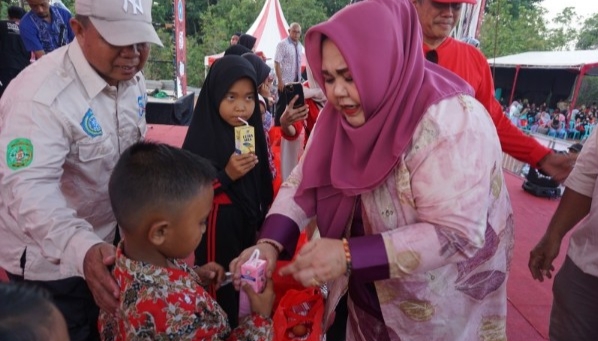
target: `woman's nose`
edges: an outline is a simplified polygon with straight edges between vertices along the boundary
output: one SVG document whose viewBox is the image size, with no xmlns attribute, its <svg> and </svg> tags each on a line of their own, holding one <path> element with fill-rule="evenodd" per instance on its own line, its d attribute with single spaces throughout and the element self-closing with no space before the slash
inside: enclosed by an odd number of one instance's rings
<svg viewBox="0 0 598 341">
<path fill-rule="evenodd" d="M 346 89 L 346 87 L 342 84 L 337 84 L 339 83 L 335 84 L 333 92 L 335 96 L 340 97 L 345 96 L 347 92 Z"/>
</svg>

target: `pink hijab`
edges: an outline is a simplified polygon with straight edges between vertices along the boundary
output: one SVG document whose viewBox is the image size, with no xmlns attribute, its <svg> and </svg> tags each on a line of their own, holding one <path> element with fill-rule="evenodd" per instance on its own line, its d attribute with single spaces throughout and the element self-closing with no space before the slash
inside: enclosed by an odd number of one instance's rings
<svg viewBox="0 0 598 341">
<path fill-rule="evenodd" d="M 358 90 L 366 119 L 362 126 L 355 128 L 348 124 L 342 115 L 329 103 L 323 108 L 311 138 L 311 147 L 305 156 L 302 181 L 299 186 L 295 199 L 306 212 L 317 214 L 319 228 L 332 229 L 325 236 L 340 236 L 353 207 L 354 197 L 377 187 L 387 178 L 412 140 L 414 130 L 429 107 L 443 99 L 460 94 L 472 94 L 472 89 L 467 83 L 451 72 L 425 60 L 422 50 L 422 34 L 415 7 L 407 0 L 369 0 L 350 5 L 337 13 L 327 21 L 309 29 L 305 38 L 308 64 L 312 66 L 314 78 L 321 87 L 325 89 L 321 67 L 322 63 L 322 42 L 326 37 L 335 43 L 344 57 Z"/>
</svg>

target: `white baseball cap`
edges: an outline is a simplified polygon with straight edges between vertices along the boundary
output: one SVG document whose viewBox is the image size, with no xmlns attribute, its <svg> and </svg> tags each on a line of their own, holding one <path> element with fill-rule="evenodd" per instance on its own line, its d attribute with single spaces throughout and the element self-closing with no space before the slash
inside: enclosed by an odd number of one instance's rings
<svg viewBox="0 0 598 341">
<path fill-rule="evenodd" d="M 127 46 L 135 44 L 148 42 L 163 46 L 152 24 L 152 18 L 151 14 L 152 4 L 153 0 L 76 0 L 75 5 L 75 12 L 79 15 L 88 16 L 97 30 L 106 41 L 112 45 L 119 46 Z"/>
</svg>

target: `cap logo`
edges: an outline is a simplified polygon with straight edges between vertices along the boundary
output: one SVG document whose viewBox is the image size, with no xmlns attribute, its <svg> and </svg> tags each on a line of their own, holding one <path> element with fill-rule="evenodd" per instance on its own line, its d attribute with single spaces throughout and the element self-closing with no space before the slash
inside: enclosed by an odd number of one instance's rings
<svg viewBox="0 0 598 341">
<path fill-rule="evenodd" d="M 142 0 L 124 0 L 123 9 L 127 14 L 128 12 L 128 8 L 130 3 L 133 9 L 133 14 L 136 15 L 139 13 L 143 14 Z"/>
</svg>

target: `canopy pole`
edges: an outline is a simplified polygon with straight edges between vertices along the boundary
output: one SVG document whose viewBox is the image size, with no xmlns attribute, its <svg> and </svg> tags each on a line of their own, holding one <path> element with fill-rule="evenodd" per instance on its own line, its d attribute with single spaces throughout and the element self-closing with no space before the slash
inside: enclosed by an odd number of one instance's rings
<svg viewBox="0 0 598 341">
<path fill-rule="evenodd" d="M 583 65 L 580 69 L 580 71 L 575 84 L 574 90 L 572 95 L 572 99 L 569 107 L 568 118 L 568 120 L 571 120 L 571 114 L 575 107 L 579 94 L 581 86 L 582 83 L 588 68 L 589 68 L 588 65 Z"/>
<path fill-rule="evenodd" d="M 515 74 L 512 86 L 512 89 L 509 102 L 508 105 L 509 105 L 513 102 L 515 90 L 516 85 L 518 77 L 519 72 L 521 67 L 518 65 L 516 66 Z"/>
<path fill-rule="evenodd" d="M 483 18 L 484 14 L 485 14 L 484 9 L 485 11 L 486 0 L 481 0 L 478 17 L 478 21 L 476 27 L 476 29 L 474 37 L 477 39 L 479 39 L 479 35 L 480 35 Z"/>
</svg>

